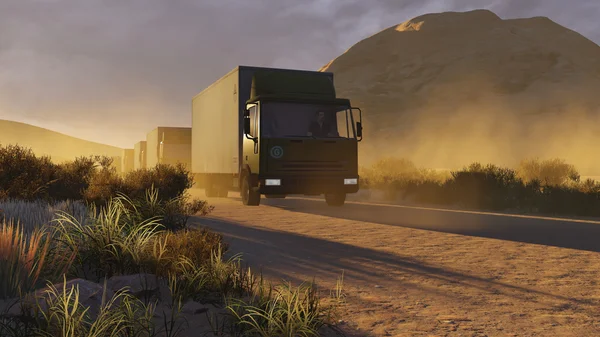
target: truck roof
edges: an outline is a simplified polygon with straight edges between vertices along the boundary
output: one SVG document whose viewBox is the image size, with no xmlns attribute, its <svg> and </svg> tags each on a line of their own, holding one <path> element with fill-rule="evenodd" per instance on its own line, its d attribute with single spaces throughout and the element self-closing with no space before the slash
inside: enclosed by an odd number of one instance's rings
<svg viewBox="0 0 600 337">
<path fill-rule="evenodd" d="M 254 72 L 263 70 L 266 71 L 278 71 L 287 72 L 306 73 L 304 74 L 313 73 L 317 73 L 332 77 L 334 73 L 330 72 L 323 72 L 312 70 L 289 69 L 283 68 L 265 67 L 238 65 L 227 73 L 225 74 L 205 88 L 197 94 L 193 96 L 192 101 L 198 96 L 212 87 L 216 85 L 224 79 L 233 74 L 245 70 L 255 71 Z"/>
</svg>

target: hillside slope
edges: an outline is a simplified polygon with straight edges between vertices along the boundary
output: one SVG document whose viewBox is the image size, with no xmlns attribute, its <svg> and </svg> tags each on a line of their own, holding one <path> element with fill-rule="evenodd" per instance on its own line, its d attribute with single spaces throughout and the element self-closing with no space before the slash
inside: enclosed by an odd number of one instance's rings
<svg viewBox="0 0 600 337">
<path fill-rule="evenodd" d="M 16 144 L 30 148 L 38 155 L 46 155 L 51 156 L 53 161 L 60 162 L 73 159 L 80 156 L 99 155 L 104 155 L 113 157 L 122 155 L 122 149 L 117 147 L 102 144 L 88 141 L 73 137 L 53 131 L 23 123 L 5 120 L 0 120 L 0 145 L 5 146 L 11 144 Z"/>
<path fill-rule="evenodd" d="M 600 168 L 600 159 L 589 155 L 600 140 L 595 126 L 600 120 L 600 47 L 581 35 L 543 17 L 503 20 L 487 9 L 467 12 L 449 12 L 424 15 L 392 27 L 359 42 L 320 70 L 335 73 L 338 95 L 348 97 L 364 111 L 365 137 L 361 153 L 367 161 L 379 155 L 396 154 L 411 158 L 425 167 L 458 167 L 476 160 L 511 165 L 525 157 L 562 157 L 574 163 L 585 172 Z"/>
</svg>

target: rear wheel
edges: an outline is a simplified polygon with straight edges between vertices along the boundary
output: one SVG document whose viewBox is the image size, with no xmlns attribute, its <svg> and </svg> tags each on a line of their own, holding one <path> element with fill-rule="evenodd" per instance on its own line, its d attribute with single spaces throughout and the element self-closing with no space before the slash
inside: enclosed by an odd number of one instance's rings
<svg viewBox="0 0 600 337">
<path fill-rule="evenodd" d="M 218 190 L 214 188 L 216 187 L 210 183 L 208 183 L 205 187 L 205 196 L 209 198 L 218 197 Z"/>
<path fill-rule="evenodd" d="M 242 180 L 241 195 L 243 204 L 247 206 L 258 206 L 260 203 L 260 193 L 257 188 L 252 186 L 250 181 L 250 177 L 247 173 Z"/>
<path fill-rule="evenodd" d="M 218 197 L 226 198 L 228 197 L 228 193 L 229 191 L 227 187 L 220 187 L 218 190 Z"/>
<path fill-rule="evenodd" d="M 346 193 L 334 193 L 332 194 L 325 194 L 325 198 L 326 202 L 329 206 L 337 206 L 335 207 L 343 206 L 345 202 L 346 197 Z"/>
</svg>

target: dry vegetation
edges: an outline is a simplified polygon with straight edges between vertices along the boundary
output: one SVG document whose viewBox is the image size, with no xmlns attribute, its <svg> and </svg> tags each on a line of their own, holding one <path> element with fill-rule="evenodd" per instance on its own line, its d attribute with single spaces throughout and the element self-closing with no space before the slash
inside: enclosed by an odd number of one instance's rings
<svg viewBox="0 0 600 337">
<path fill-rule="evenodd" d="M 242 266 L 240 255 L 225 259 L 228 247 L 220 235 L 205 229 L 194 229 L 187 226 L 188 217 L 207 215 L 214 209 L 202 200 L 190 200 L 185 191 L 192 186 L 190 174 L 183 167 L 159 166 L 151 170 L 139 170 L 121 178 L 110 166 L 110 160 L 102 157 L 79 158 L 74 162 L 56 165 L 46 157 L 38 158 L 29 150 L 16 146 L 0 148 L 0 322 L 0 336 L 182 336 L 191 324 L 181 312 L 188 303 L 212 303 L 214 310 L 205 310 L 208 324 L 203 326 L 205 335 L 230 336 L 316 336 L 330 324 L 333 306 L 323 307 L 314 284 L 274 286 Z M 137 291 L 133 280 L 145 280 L 141 290 Z M 130 284 L 114 289 L 125 276 Z"/>
<path fill-rule="evenodd" d="M 560 159 L 551 159 L 547 160 L 533 159 L 523 160 L 516 169 L 474 163 L 460 170 L 448 172 L 439 172 L 418 167 L 409 160 L 396 158 L 384 158 L 367 168 L 361 170 L 361 188 L 383 190 L 388 200 L 400 200 L 421 203 L 460 207 L 474 209 L 501 211 L 513 211 L 553 215 L 600 217 L 600 184 L 592 179 L 581 180 L 579 174 L 574 166 Z"/>
</svg>

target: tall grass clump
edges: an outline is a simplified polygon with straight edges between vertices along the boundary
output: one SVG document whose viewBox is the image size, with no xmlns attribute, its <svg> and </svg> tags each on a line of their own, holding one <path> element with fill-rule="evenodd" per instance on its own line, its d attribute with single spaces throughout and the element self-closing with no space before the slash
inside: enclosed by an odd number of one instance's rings
<svg viewBox="0 0 600 337">
<path fill-rule="evenodd" d="M 61 213 L 53 226 L 55 230 L 55 239 L 61 249 L 76 254 L 76 258 L 70 271 L 72 276 L 82 276 L 87 279 L 94 277 L 98 280 L 104 277 L 140 272 L 141 263 L 148 246 L 163 226 L 154 218 L 142 220 L 123 206 L 126 202 L 132 202 L 123 196 L 110 199 L 108 206 L 98 209 L 92 207 L 85 225 L 69 214 Z"/>
<path fill-rule="evenodd" d="M 27 234 L 17 222 L 16 226 L 12 221 L 1 221 L 0 226 L 0 300 L 20 296 L 35 289 L 40 285 L 40 281 L 50 280 L 55 281 L 68 269 L 73 258 L 73 254 L 56 254 L 48 233 L 44 228 L 36 229 Z"/>
<path fill-rule="evenodd" d="M 95 313 L 91 312 L 90 308 L 82 305 L 80 299 L 80 291 L 76 283 L 68 287 L 64 278 L 61 289 L 49 282 L 46 290 L 37 298 L 35 335 L 42 337 L 78 337 L 82 336 L 91 337 L 104 337 L 115 336 L 119 337 L 140 336 L 154 336 L 156 331 L 153 321 L 154 305 L 145 306 L 143 302 L 130 294 L 124 289 L 117 291 L 114 296 L 106 298 L 106 287 L 102 296 L 102 303 Z"/>
<path fill-rule="evenodd" d="M 0 233 L 0 299 L 12 298 L 26 293 L 34 289 L 42 272 L 49 248 L 50 240 L 44 240 L 45 233 L 41 231 L 37 230 L 30 234 L 25 234 L 21 227 L 10 222 L 3 221 L 1 224 Z"/>
<path fill-rule="evenodd" d="M 321 316 L 320 298 L 313 284 L 303 284 L 295 288 L 289 283 L 284 283 L 274 288 L 268 296 L 247 301 L 240 299 L 229 299 L 227 308 L 232 316 L 237 332 L 244 336 L 259 336 L 263 337 L 274 336 L 319 336 L 319 330 L 327 324 Z"/>
</svg>

